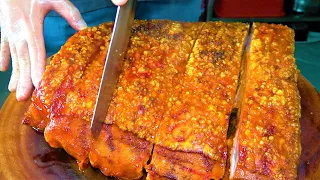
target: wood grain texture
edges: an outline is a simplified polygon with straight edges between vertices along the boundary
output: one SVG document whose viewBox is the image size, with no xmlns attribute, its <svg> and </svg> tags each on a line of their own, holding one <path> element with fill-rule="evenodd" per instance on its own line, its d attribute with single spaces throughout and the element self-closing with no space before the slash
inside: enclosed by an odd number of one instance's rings
<svg viewBox="0 0 320 180">
<path fill-rule="evenodd" d="M 44 139 L 43 134 L 37 132 L 31 128 L 21 123 L 25 113 L 31 102 L 30 100 L 23 102 L 17 102 L 15 98 L 15 93 L 11 93 L 0 111 L 0 179 L 109 179 L 97 170 L 90 167 L 83 172 L 79 171 L 75 160 L 60 149 L 54 149 L 48 146 Z M 301 97 L 302 115 L 301 119 L 302 139 L 302 150 L 301 161 L 299 171 L 299 179 L 320 179 L 320 95 L 316 90 L 301 74 L 298 81 L 298 85 Z"/>
</svg>

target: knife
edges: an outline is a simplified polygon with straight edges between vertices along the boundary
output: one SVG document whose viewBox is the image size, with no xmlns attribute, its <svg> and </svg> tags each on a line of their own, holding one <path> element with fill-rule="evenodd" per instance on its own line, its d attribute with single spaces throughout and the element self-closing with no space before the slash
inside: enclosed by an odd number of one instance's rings
<svg viewBox="0 0 320 180">
<path fill-rule="evenodd" d="M 135 8 L 136 0 L 129 0 L 126 4 L 122 6 L 118 6 L 114 25 L 109 47 L 100 84 L 99 92 L 97 97 L 90 128 L 94 137 L 98 137 L 102 126 L 107 114 L 118 79 L 121 72 L 121 68 L 123 63 L 124 56 L 126 52 L 129 41 L 130 36 L 135 13 Z"/>
</svg>

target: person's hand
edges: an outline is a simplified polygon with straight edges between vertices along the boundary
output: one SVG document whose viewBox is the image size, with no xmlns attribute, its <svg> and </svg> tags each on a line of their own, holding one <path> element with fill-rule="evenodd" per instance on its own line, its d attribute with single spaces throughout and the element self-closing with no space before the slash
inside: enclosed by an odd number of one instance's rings
<svg viewBox="0 0 320 180">
<path fill-rule="evenodd" d="M 120 6 L 124 5 L 128 0 L 112 0 L 112 1 L 115 5 Z"/>
<path fill-rule="evenodd" d="M 11 52 L 12 64 L 12 73 L 8 88 L 11 91 L 16 91 L 16 96 L 17 100 L 25 100 L 32 94 L 33 85 L 37 87 L 45 68 L 45 64 L 46 54 L 43 35 L 43 22 L 46 15 L 50 10 L 54 10 L 67 20 L 68 22 L 74 29 L 79 30 L 86 28 L 87 26 L 77 8 L 68 0 L 0 0 L 0 16 L 1 38 L 0 65 L 0 70 L 4 71 L 8 69 L 10 58 L 10 54 Z"/>
</svg>

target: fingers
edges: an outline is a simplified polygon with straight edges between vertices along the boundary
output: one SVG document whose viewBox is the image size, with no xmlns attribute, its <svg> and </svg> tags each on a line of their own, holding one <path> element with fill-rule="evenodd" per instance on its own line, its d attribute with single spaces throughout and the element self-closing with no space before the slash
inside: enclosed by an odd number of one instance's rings
<svg viewBox="0 0 320 180">
<path fill-rule="evenodd" d="M 17 100 L 20 101 L 26 100 L 31 95 L 33 88 L 32 82 L 30 74 L 30 69 L 31 71 L 29 55 L 28 46 L 26 41 L 22 41 L 21 43 L 16 46 L 17 55 L 18 59 L 18 63 L 20 71 L 17 88 L 16 95 Z"/>
<path fill-rule="evenodd" d="M 10 48 L 12 63 L 12 72 L 8 87 L 9 91 L 14 92 L 12 91 L 16 91 L 18 81 L 20 72 L 19 67 L 17 56 L 16 50 L 15 46 L 11 45 L 9 46 Z"/>
<path fill-rule="evenodd" d="M 0 53 L 0 71 L 6 71 L 8 69 L 10 58 L 10 53 L 8 40 L 7 40 L 2 32 L 1 33 Z"/>
<path fill-rule="evenodd" d="M 112 1 L 115 5 L 120 6 L 124 5 L 127 1 L 128 0 L 112 0 Z"/>
<path fill-rule="evenodd" d="M 30 59 L 31 77 L 33 85 L 37 88 L 42 77 L 43 72 L 44 74 L 46 64 L 45 63 L 46 57 L 46 53 L 44 40 L 43 33 L 43 19 L 38 20 L 40 21 L 31 21 L 31 25 L 28 28 L 30 32 L 26 38 L 28 46 L 28 51 L 29 49 L 28 55 L 30 55 Z M 38 18 L 36 17 L 30 17 L 33 18 Z M 37 15 L 33 15 L 31 16 L 35 16 Z"/>
<path fill-rule="evenodd" d="M 67 21 L 74 29 L 79 30 L 85 29 L 87 26 L 86 22 L 83 19 L 79 11 L 70 1 L 66 0 L 60 0 L 62 1 L 54 2 L 52 4 L 52 9 L 54 10 L 67 20 Z"/>
</svg>

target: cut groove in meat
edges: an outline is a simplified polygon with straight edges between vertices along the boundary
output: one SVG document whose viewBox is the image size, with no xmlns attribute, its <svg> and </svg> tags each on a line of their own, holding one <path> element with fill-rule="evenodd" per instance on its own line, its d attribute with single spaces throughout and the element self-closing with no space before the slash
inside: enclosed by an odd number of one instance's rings
<svg viewBox="0 0 320 180">
<path fill-rule="evenodd" d="M 179 74 L 183 74 L 185 67 L 187 61 L 198 32 L 202 27 L 202 23 L 182 23 L 170 21 L 139 21 L 133 27 L 133 34 L 129 45 L 123 74 L 120 77 L 119 83 L 112 103 L 109 110 L 109 115 L 106 120 L 106 123 L 114 123 L 123 130 L 132 132 L 140 138 L 144 138 L 150 142 L 154 142 L 155 134 L 164 113 L 166 109 L 171 90 L 175 87 L 175 81 L 179 80 Z"/>
<path fill-rule="evenodd" d="M 26 116 L 22 122 L 31 126 L 40 131 L 44 131 L 44 129 L 50 121 L 51 107 L 52 105 L 58 90 L 62 85 L 68 82 L 75 83 L 81 79 L 86 70 L 88 65 L 92 63 L 99 55 L 101 50 L 100 47 L 104 47 L 107 46 L 110 40 L 112 23 L 105 23 L 99 26 L 80 31 L 70 38 L 50 62 L 50 66 L 47 66 L 39 86 L 33 93 L 32 98 L 32 103 L 29 109 L 26 113 Z"/>
<path fill-rule="evenodd" d="M 152 163 L 148 167 L 148 174 L 147 179 L 158 179 L 155 177 L 159 176 L 170 179 L 183 179 L 187 180 L 198 179 L 211 179 L 213 173 L 218 174 L 224 174 L 223 169 L 220 167 L 225 165 L 223 163 L 217 162 L 211 158 L 207 156 L 197 153 L 178 151 L 177 150 L 173 151 L 169 149 L 156 145 L 155 144 Z"/>
<path fill-rule="evenodd" d="M 297 167 L 301 151 L 300 136 L 300 98 L 297 87 L 297 82 L 298 72 L 293 54 L 294 50 L 294 35 L 293 30 L 285 26 L 254 23 L 251 44 L 247 54 L 247 64 L 244 95 L 238 116 L 239 122 L 236 134 L 233 143 L 233 148 L 231 153 L 230 178 L 259 179 L 268 179 L 272 177 L 276 179 L 295 179 L 297 176 Z"/>
<path fill-rule="evenodd" d="M 62 147 L 77 160 L 80 168 L 84 168 L 89 164 L 100 169 L 106 176 L 113 176 L 124 179 L 138 179 L 142 177 L 144 167 L 148 172 L 147 179 L 219 179 L 224 177 L 228 155 L 227 138 L 234 135 L 226 132 L 232 128 L 229 119 L 232 109 L 238 109 L 238 120 L 231 158 L 231 178 L 295 177 L 294 168 L 283 168 L 285 163 L 293 167 L 300 152 L 298 139 L 299 135 L 298 117 L 300 112 L 298 105 L 299 96 L 296 90 L 296 79 L 297 71 L 293 57 L 293 39 L 291 30 L 283 26 L 260 24 L 254 24 L 253 41 L 249 49 L 244 48 L 245 40 L 249 30 L 248 24 L 215 22 L 201 23 L 186 23 L 162 20 L 135 21 L 133 27 L 123 69 L 104 124 L 98 139 L 93 138 L 89 127 L 111 34 L 112 23 L 107 23 L 81 31 L 69 39 L 47 68 L 39 89 L 33 93 L 33 101 L 23 122 L 45 132 L 46 141 L 53 147 Z M 278 159 L 279 165 L 275 164 L 266 153 L 272 151 Z M 247 126 L 247 122 L 259 124 L 256 132 L 256 126 Z M 256 135 L 246 137 L 248 129 Z M 291 146 L 283 143 L 283 139 L 291 143 Z M 256 88 L 256 84 L 265 86 Z M 289 157 L 290 152 L 295 156 Z M 248 105 L 256 103 L 254 107 Z M 253 142 L 258 138 L 260 142 Z M 261 83 L 268 80 L 267 84 Z M 247 159 L 252 157 L 253 161 Z M 252 152 L 260 156 L 255 156 Z"/>
<path fill-rule="evenodd" d="M 71 78 L 67 79 L 56 88 L 56 92 L 54 92 L 50 109 L 50 119 L 49 124 L 45 129 L 45 137 L 47 142 L 54 147 L 62 147 L 71 155 L 77 159 L 80 168 L 85 168 L 89 160 L 93 166 L 100 168 L 105 175 L 133 179 L 142 177 L 142 170 L 149 158 L 152 148 L 152 144 L 144 139 L 152 138 L 152 128 L 157 128 L 156 123 L 161 120 L 161 105 L 166 104 L 166 96 L 165 87 L 170 86 L 171 76 L 184 72 L 185 66 L 195 40 L 198 29 L 202 27 L 202 23 L 183 23 L 168 21 L 136 21 L 134 24 L 133 33 L 130 43 L 124 66 L 124 71 L 121 75 L 119 85 L 117 90 L 122 89 L 121 84 L 128 92 L 122 92 L 116 91 L 106 123 L 115 123 L 110 127 L 117 128 L 117 131 L 111 133 L 113 138 L 117 134 L 123 134 L 129 137 L 135 141 L 141 141 L 138 145 L 131 144 L 126 146 L 116 143 L 112 146 L 107 145 L 115 139 L 106 142 L 105 147 L 101 146 L 104 141 L 92 139 L 89 129 L 88 122 L 92 114 L 93 107 L 97 92 L 108 45 L 99 47 L 100 53 L 98 57 L 89 65 L 84 74 L 78 77 L 77 81 Z M 130 87 L 127 82 L 134 82 L 134 76 L 137 76 L 136 80 L 142 82 L 130 84 L 141 88 L 142 83 L 150 83 L 145 86 L 148 91 L 150 89 L 151 95 L 160 96 L 158 101 L 154 96 L 150 106 L 138 103 L 130 100 Z M 130 122 L 130 116 L 118 117 L 113 121 L 108 121 L 116 115 L 117 111 L 112 110 L 114 104 L 119 112 L 134 112 L 135 116 L 132 123 L 135 125 L 135 130 L 126 123 Z M 146 98 L 152 99 L 148 93 L 136 91 L 132 91 L 133 95 L 142 93 L 139 100 L 143 103 Z M 122 105 L 138 105 L 139 111 L 132 107 L 126 111 L 121 106 L 121 96 L 124 97 Z M 139 123 L 139 118 L 135 117 L 140 113 L 145 118 L 150 118 Z M 159 117 L 155 117 L 155 123 L 149 123 L 154 113 L 159 113 Z M 141 143 L 147 143 L 141 151 L 132 151 L 138 148 Z M 149 135 L 143 139 L 139 139 L 134 134 L 139 135 L 139 133 Z M 158 85 L 164 86 L 158 92 L 153 85 Z M 148 69 L 153 70 L 151 73 L 145 73 Z M 118 166 L 111 166 L 117 161 Z M 53 69 L 57 67 L 50 65 L 49 67 Z M 74 50 L 73 53 L 76 55 L 78 50 Z M 125 132 L 122 130 L 130 130 L 130 132 Z M 103 130 L 100 135 L 105 135 Z M 164 81 L 166 77 L 170 81 Z M 147 117 L 143 115 L 150 113 Z M 63 57 L 63 51 L 60 51 Z M 155 84 L 154 81 L 160 81 Z M 165 94 L 162 98 L 161 94 Z M 128 161 L 127 157 L 131 157 Z"/>
<path fill-rule="evenodd" d="M 187 157 L 189 153 L 201 157 L 208 157 L 209 161 L 213 164 L 210 170 L 201 168 L 194 170 L 190 176 L 197 174 L 197 178 L 204 179 L 208 179 L 213 178 L 218 179 L 222 177 L 224 173 L 227 156 L 227 147 L 226 143 L 228 123 L 228 119 L 230 115 L 236 92 L 236 88 L 240 69 L 241 54 L 242 54 L 245 37 L 248 31 L 248 25 L 240 23 L 211 22 L 205 24 L 196 42 L 186 68 L 185 74 L 180 79 L 178 88 L 174 89 L 169 100 L 167 109 L 156 135 L 156 150 L 158 146 L 172 150 L 167 153 L 175 154 L 182 151 Z M 160 151 L 158 156 L 153 155 L 151 163 L 146 171 L 152 171 L 160 176 L 169 177 L 165 174 L 168 173 L 172 176 L 182 178 L 183 173 L 179 171 L 175 172 L 168 169 L 162 171 L 160 160 L 162 156 Z M 173 165 L 171 170 L 179 169 L 179 162 Z M 199 162 L 193 162 L 199 167 L 205 166 Z M 206 175 L 200 171 L 209 171 Z M 184 168 L 193 169 L 192 165 Z"/>
<path fill-rule="evenodd" d="M 234 143 L 238 143 L 231 141 L 235 138 L 236 132 L 238 128 L 239 118 L 239 114 L 241 111 L 241 102 L 242 102 L 245 90 L 247 71 L 247 63 L 249 51 L 249 48 L 251 44 L 252 30 L 252 25 L 251 23 L 246 37 L 241 63 L 241 69 L 239 75 L 239 79 L 237 87 L 236 96 L 231 114 L 230 113 L 228 132 L 228 156 L 227 169 L 224 176 L 227 179 L 229 179 L 230 173 L 230 169 L 234 169 L 236 167 L 231 167 L 230 165 L 234 166 L 236 163 L 231 164 L 230 162 L 236 162 L 238 161 L 237 156 L 232 156 L 232 154 L 237 154 L 237 152 L 231 152 L 233 151 L 237 151 L 237 149 L 232 149 L 233 146 L 237 146 L 237 144 L 232 144 Z"/>
</svg>

